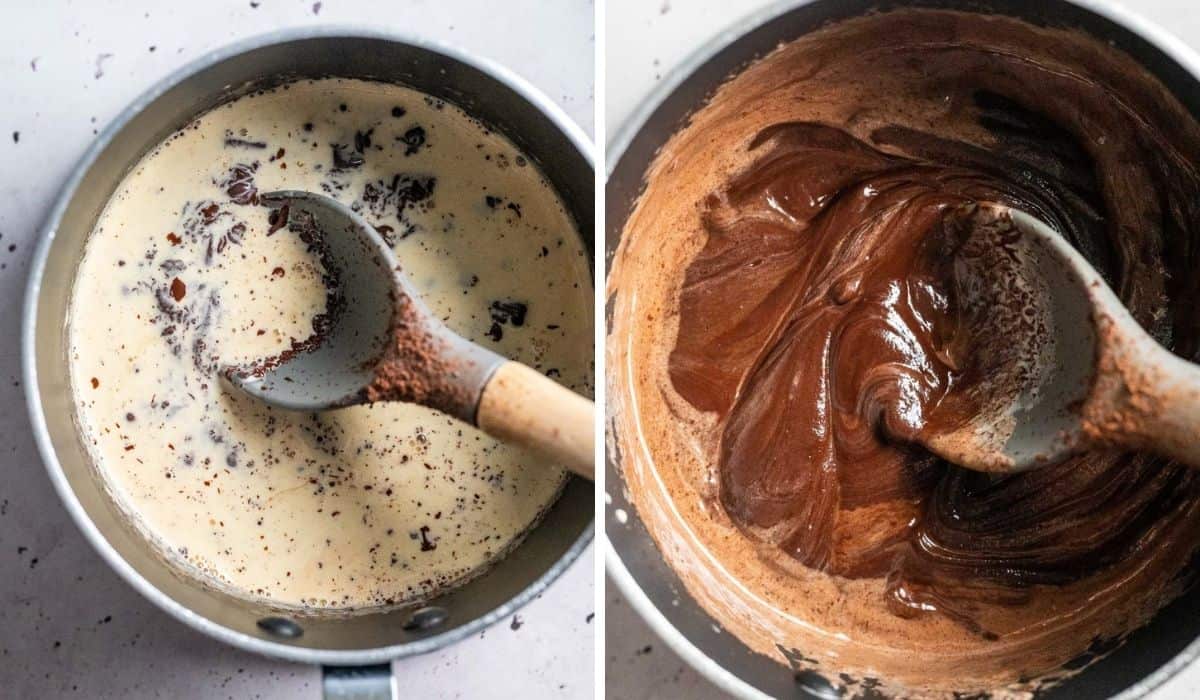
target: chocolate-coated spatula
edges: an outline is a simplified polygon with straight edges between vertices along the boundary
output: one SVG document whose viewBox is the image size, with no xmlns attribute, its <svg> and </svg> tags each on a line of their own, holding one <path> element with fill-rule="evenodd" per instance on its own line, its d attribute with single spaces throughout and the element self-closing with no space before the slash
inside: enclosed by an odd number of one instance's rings
<svg viewBox="0 0 1200 700">
<path fill-rule="evenodd" d="M 1012 362 L 993 368 L 976 389 L 984 404 L 965 424 L 920 438 L 930 450 L 956 464 L 980 471 L 1017 472 L 1035 468 L 1093 448 L 1121 448 L 1149 450 L 1200 468 L 1200 367 L 1173 354 L 1144 331 L 1092 266 L 1055 230 L 1028 214 L 995 204 L 982 204 L 979 215 L 988 219 L 980 229 L 1000 230 L 1011 265 L 992 267 L 993 280 L 984 280 L 982 302 L 993 309 L 995 318 L 1010 301 L 1013 277 L 1018 275 L 1040 290 L 1035 308 L 1024 309 L 1027 316 L 1045 319 L 1039 324 L 1013 323 L 1011 333 L 989 333 L 988 343 L 1000 344 L 1047 343 L 1045 361 L 1035 366 Z M 1044 337 L 1031 337 L 1030 328 L 1045 328 Z"/>
</svg>

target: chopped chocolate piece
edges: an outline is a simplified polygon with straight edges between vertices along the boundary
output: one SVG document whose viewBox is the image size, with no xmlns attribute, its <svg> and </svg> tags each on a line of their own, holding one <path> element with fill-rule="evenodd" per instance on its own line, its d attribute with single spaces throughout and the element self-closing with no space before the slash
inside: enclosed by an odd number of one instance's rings
<svg viewBox="0 0 1200 700">
<path fill-rule="evenodd" d="M 401 118 L 406 114 L 406 110 L 402 107 L 398 106 L 394 106 L 391 111 L 392 117 L 397 118 Z"/>
<path fill-rule="evenodd" d="M 170 293 L 176 302 L 182 301 L 186 294 L 186 286 L 184 282 L 177 277 L 173 279 L 173 280 L 170 286 Z"/>
<path fill-rule="evenodd" d="M 436 543 L 429 538 L 430 527 L 422 525 L 419 529 L 419 533 L 421 542 L 421 546 L 420 548 L 422 552 L 433 551 L 437 547 Z"/>
<path fill-rule="evenodd" d="M 289 206 L 285 205 L 277 209 L 272 209 L 268 216 L 269 229 L 267 235 L 272 235 L 288 224 Z"/>
<path fill-rule="evenodd" d="M 348 150 L 348 147 L 342 144 L 335 144 L 332 146 L 333 156 L 333 160 L 335 168 L 342 170 L 357 168 L 362 166 L 364 162 L 362 155 Z"/>
<path fill-rule="evenodd" d="M 210 203 L 199 210 L 202 217 L 202 223 L 206 225 L 213 223 L 218 217 L 220 213 L 219 205 L 215 203 Z"/>
<path fill-rule="evenodd" d="M 252 165 L 238 164 L 231 168 L 228 174 L 219 184 L 234 203 L 242 205 L 256 205 L 258 201 L 258 193 L 254 178 L 254 174 L 257 168 L 257 164 Z"/>
<path fill-rule="evenodd" d="M 359 153 L 364 153 L 371 145 L 371 137 L 374 130 L 373 128 L 365 131 L 356 131 L 355 136 L 354 149 Z"/>
<path fill-rule="evenodd" d="M 419 126 L 414 126 L 405 132 L 403 136 L 395 137 L 406 145 L 405 153 L 406 157 L 417 153 L 421 147 L 425 144 L 426 138 L 425 130 Z"/>
<path fill-rule="evenodd" d="M 101 79 L 104 75 L 104 63 L 109 59 L 113 57 L 113 54 L 109 53 L 101 53 L 97 55 L 95 62 L 95 66 L 94 79 Z"/>
<path fill-rule="evenodd" d="M 508 300 L 509 301 L 493 301 L 489 309 L 491 317 L 494 321 L 504 324 L 510 324 L 517 327 L 523 326 L 524 324 L 527 312 L 527 304 L 520 302 Z"/>
<path fill-rule="evenodd" d="M 385 185 L 383 181 L 366 184 L 360 200 L 365 204 L 372 215 L 379 220 L 392 213 L 400 220 L 405 210 L 411 205 L 428 199 L 433 193 L 436 183 L 435 177 L 401 174 L 395 174 L 390 184 Z"/>
<path fill-rule="evenodd" d="M 265 149 L 267 145 L 265 142 L 259 141 L 251 141 L 234 137 L 226 137 L 223 144 L 227 147 L 232 147 L 252 149 Z"/>
</svg>

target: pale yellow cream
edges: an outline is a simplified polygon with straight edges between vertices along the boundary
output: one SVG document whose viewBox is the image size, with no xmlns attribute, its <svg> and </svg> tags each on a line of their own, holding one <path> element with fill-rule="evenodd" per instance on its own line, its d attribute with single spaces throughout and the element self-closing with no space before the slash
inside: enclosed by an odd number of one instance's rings
<svg viewBox="0 0 1200 700">
<path fill-rule="evenodd" d="M 258 192 L 308 188 L 360 206 L 363 214 L 395 240 L 396 255 L 431 309 L 463 335 L 590 395 L 593 368 L 591 283 L 585 250 L 563 205 L 537 168 L 510 143 L 454 107 L 401 87 L 327 78 L 246 96 L 207 113 L 145 157 L 122 182 L 96 226 L 75 282 L 69 325 L 71 372 L 80 425 L 99 472 L 118 504 L 169 559 L 210 583 L 281 607 L 363 608 L 404 602 L 461 583 L 505 554 L 556 498 L 565 472 L 444 415 L 412 405 L 386 404 L 315 414 L 291 414 L 230 393 L 217 382 L 215 367 L 273 355 L 312 332 L 312 317 L 323 310 L 325 292 L 316 258 L 286 228 L 269 235 L 266 208 L 230 202 L 229 173 L 238 165 L 248 166 Z M 332 144 L 363 163 L 336 169 Z M 525 318 L 513 317 L 511 302 L 526 305 Z"/>
</svg>

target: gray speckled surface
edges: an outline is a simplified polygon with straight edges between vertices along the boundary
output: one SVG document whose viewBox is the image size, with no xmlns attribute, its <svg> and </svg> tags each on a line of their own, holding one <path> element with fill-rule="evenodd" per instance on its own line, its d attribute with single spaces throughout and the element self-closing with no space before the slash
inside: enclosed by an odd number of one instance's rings
<svg viewBox="0 0 1200 700">
<path fill-rule="evenodd" d="M 44 473 L 32 441 L 19 380 L 20 303 L 35 233 L 66 175 L 99 129 L 138 93 L 203 52 L 239 38 L 281 27 L 330 22 L 382 26 L 432 36 L 497 60 L 545 91 L 591 134 L 593 125 L 593 4 L 588 0 L 509 0 L 500 12 L 492 2 L 255 0 L 62 2 L 27 3 L 7 12 L 0 33 L 0 71 L 5 77 L 0 123 L 0 338 L 0 591 L 0 696 L 8 698 L 317 698 L 320 693 L 319 670 L 254 656 L 207 639 L 153 607 L 107 569 L 69 520 Z M 593 691 L 593 557 L 590 550 L 541 597 L 519 613 L 519 630 L 509 620 L 449 649 L 395 664 L 406 698 L 507 697 L 591 698 Z"/>
<path fill-rule="evenodd" d="M 605 70 L 609 79 L 605 89 L 605 111 L 606 137 L 610 140 L 653 86 L 704 42 L 755 9 L 776 2 L 770 0 L 607 0 Z M 605 592 L 606 660 L 606 696 L 621 700 L 681 698 L 708 700 L 726 696 L 684 663 L 647 626 L 610 583 Z M 1170 31 L 1200 49 L 1200 17 L 1195 0 L 1122 0 L 1113 3 L 1133 10 Z M 1200 697 L 1200 665 L 1194 664 L 1152 694 L 1152 700 L 1177 700 Z"/>
</svg>

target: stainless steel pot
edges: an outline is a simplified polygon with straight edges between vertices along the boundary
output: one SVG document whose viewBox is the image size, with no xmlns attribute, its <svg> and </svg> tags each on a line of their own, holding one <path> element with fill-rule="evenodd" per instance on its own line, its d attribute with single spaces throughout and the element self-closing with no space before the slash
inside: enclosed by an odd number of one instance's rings
<svg viewBox="0 0 1200 700">
<path fill-rule="evenodd" d="M 1200 119 L 1200 56 L 1179 40 L 1133 14 L 1100 0 L 785 0 L 742 20 L 707 43 L 662 81 L 611 142 L 607 161 L 605 255 L 610 264 L 626 221 L 644 185 L 645 174 L 658 150 L 728 77 L 784 42 L 797 38 L 829 22 L 856 16 L 870 11 L 912 6 L 959 9 L 1017 16 L 1036 24 L 1080 28 L 1128 53 L 1158 77 L 1195 116 Z M 840 688 L 837 677 L 810 672 L 795 673 L 786 655 L 771 658 L 755 653 L 726 631 L 696 603 L 664 560 L 627 497 L 621 469 L 621 446 L 610 436 L 606 472 L 605 554 L 609 575 L 633 606 L 674 651 L 723 690 L 742 698 L 784 697 L 799 698 L 877 697 L 869 690 Z M 1200 657 L 1200 591 L 1197 587 L 1163 610 L 1148 625 L 1133 633 L 1105 662 L 1093 665 L 1060 686 L 1039 695 L 1040 700 L 1116 697 L 1126 700 L 1143 696 Z M 1200 230 L 1193 233 L 1200 245 Z"/>
<path fill-rule="evenodd" d="M 145 92 L 101 134 L 79 164 L 50 213 L 34 257 L 25 300 L 22 344 L 25 386 L 34 435 L 54 486 L 84 535 L 115 570 L 153 603 L 200 632 L 243 649 L 300 662 L 326 665 L 326 697 L 392 697 L 390 660 L 433 650 L 460 640 L 511 614 L 542 591 L 580 555 L 592 538 L 593 485 L 576 477 L 524 543 L 484 575 L 423 605 L 351 617 L 284 616 L 265 607 L 201 585 L 168 567 L 144 539 L 129 526 L 103 488 L 76 429 L 69 385 L 65 325 L 73 280 L 91 230 L 109 197 L 132 166 L 161 140 L 211 107 L 253 90 L 300 78 L 335 77 L 371 79 L 402 84 L 454 103 L 510 138 L 541 167 L 572 213 L 588 251 L 594 250 L 594 172 L 591 142 L 551 100 L 501 66 L 458 50 L 416 38 L 359 29 L 322 28 L 290 30 L 254 38 L 205 56 Z"/>
</svg>

